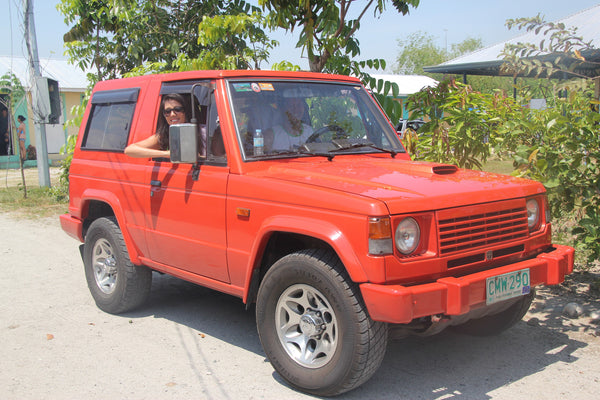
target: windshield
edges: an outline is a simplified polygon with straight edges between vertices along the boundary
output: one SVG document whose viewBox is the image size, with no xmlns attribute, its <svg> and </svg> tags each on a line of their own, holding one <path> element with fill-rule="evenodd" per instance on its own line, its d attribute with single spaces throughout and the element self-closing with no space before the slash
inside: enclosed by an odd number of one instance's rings
<svg viewBox="0 0 600 400">
<path fill-rule="evenodd" d="M 362 86 L 354 84 L 310 82 L 302 81 L 233 81 L 229 82 L 229 93 L 239 141 L 245 159 L 254 160 L 263 158 L 290 157 L 305 155 L 319 155 L 330 156 L 338 154 L 378 152 L 389 152 L 393 154 L 404 152 L 395 132 L 370 96 Z"/>
</svg>

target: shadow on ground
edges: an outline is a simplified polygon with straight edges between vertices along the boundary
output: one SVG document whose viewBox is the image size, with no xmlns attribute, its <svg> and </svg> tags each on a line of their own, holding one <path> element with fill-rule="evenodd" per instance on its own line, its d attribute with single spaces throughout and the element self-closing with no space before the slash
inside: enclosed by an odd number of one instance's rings
<svg viewBox="0 0 600 400">
<path fill-rule="evenodd" d="M 426 338 L 412 337 L 390 341 L 385 358 L 380 368 L 370 381 L 357 389 L 340 397 L 346 399 L 437 399 L 441 398 L 486 399 L 492 391 L 540 371 L 555 363 L 572 363 L 578 359 L 572 353 L 588 344 L 570 338 L 559 330 L 545 325 L 532 326 L 523 321 L 513 328 L 496 337 L 470 337 L 446 331 L 436 336 Z M 254 308 L 247 310 L 240 299 L 192 284 L 167 275 L 154 274 L 152 292 L 148 301 L 139 311 L 126 314 L 123 318 L 153 317 L 167 319 L 251 352 L 264 356 L 255 326 Z M 286 384 L 274 371 L 273 378 L 284 385 Z"/>
</svg>

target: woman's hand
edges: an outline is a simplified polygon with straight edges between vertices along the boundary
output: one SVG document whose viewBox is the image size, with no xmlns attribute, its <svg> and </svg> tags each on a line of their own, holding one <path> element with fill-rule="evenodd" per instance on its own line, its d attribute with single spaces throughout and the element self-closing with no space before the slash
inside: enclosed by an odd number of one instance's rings
<svg viewBox="0 0 600 400">
<path fill-rule="evenodd" d="M 156 135 L 152 135 L 152 136 L 136 143 L 133 143 L 126 147 L 124 151 L 125 154 L 131 157 L 138 158 L 170 158 L 170 150 L 161 150 Z"/>
</svg>

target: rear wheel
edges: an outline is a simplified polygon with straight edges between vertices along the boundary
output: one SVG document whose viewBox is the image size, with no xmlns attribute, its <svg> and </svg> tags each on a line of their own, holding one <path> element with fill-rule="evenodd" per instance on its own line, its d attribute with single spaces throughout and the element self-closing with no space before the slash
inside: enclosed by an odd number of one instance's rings
<svg viewBox="0 0 600 400">
<path fill-rule="evenodd" d="M 90 225 L 85 239 L 83 255 L 86 279 L 91 293 L 98 307 L 108 313 L 116 314 L 131 310 L 142 304 L 146 299 L 150 290 L 152 277 L 151 270 L 143 266 L 137 266 L 131 263 L 123 237 L 122 233 L 114 217 L 98 218 Z"/>
<path fill-rule="evenodd" d="M 384 357 L 387 344 L 387 324 L 373 321 L 368 316 L 357 286 L 349 279 L 339 259 L 332 252 L 321 250 L 305 250 L 284 257 L 274 264 L 263 279 L 257 298 L 257 326 L 261 342 L 267 356 L 278 373 L 293 386 L 303 391 L 322 396 L 332 396 L 351 390 L 368 380 L 376 371 Z"/>
<path fill-rule="evenodd" d="M 513 326 L 521 320 L 527 312 L 535 296 L 535 290 L 532 288 L 530 293 L 521 297 L 513 304 L 503 311 L 496 314 L 490 315 L 480 318 L 470 320 L 462 324 L 452 327 L 455 331 L 466 334 L 476 336 L 491 336 L 499 334 Z"/>
</svg>

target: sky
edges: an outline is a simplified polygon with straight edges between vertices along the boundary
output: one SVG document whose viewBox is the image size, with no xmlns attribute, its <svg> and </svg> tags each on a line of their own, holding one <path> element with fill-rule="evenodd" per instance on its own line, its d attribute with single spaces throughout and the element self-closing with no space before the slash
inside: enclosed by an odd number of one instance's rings
<svg viewBox="0 0 600 400">
<path fill-rule="evenodd" d="M 517 36 L 521 31 L 506 28 L 505 21 L 510 18 L 533 17 L 540 14 L 548 21 L 558 20 L 590 7 L 600 4 L 599 0 L 421 0 L 418 7 L 411 10 L 409 15 L 403 16 L 397 13 L 389 1 L 386 12 L 378 18 L 374 18 L 372 10 L 363 17 L 357 37 L 360 42 L 361 54 L 359 59 L 385 59 L 387 63 L 387 72 L 391 72 L 400 50 L 398 40 L 418 31 L 426 32 L 434 37 L 438 46 L 444 48 L 461 42 L 469 37 L 481 39 L 484 46 L 489 46 Z M 62 38 L 69 28 L 64 22 L 64 18 L 56 9 L 57 0 L 32 0 L 34 4 L 34 16 L 39 58 L 65 59 Z M 5 40 L 0 40 L 0 56 L 23 56 L 27 54 L 24 38 L 22 18 L 22 0 L 0 0 L 0 27 L 1 37 Z M 308 63 L 299 50 L 294 48 L 296 41 L 295 37 L 287 32 L 272 33 L 271 37 L 280 42 L 280 47 L 271 52 L 270 63 L 286 60 L 307 69 Z M 356 14 L 366 0 L 359 0 L 352 4 L 350 11 Z M 262 65 L 263 70 L 270 67 Z"/>
</svg>

